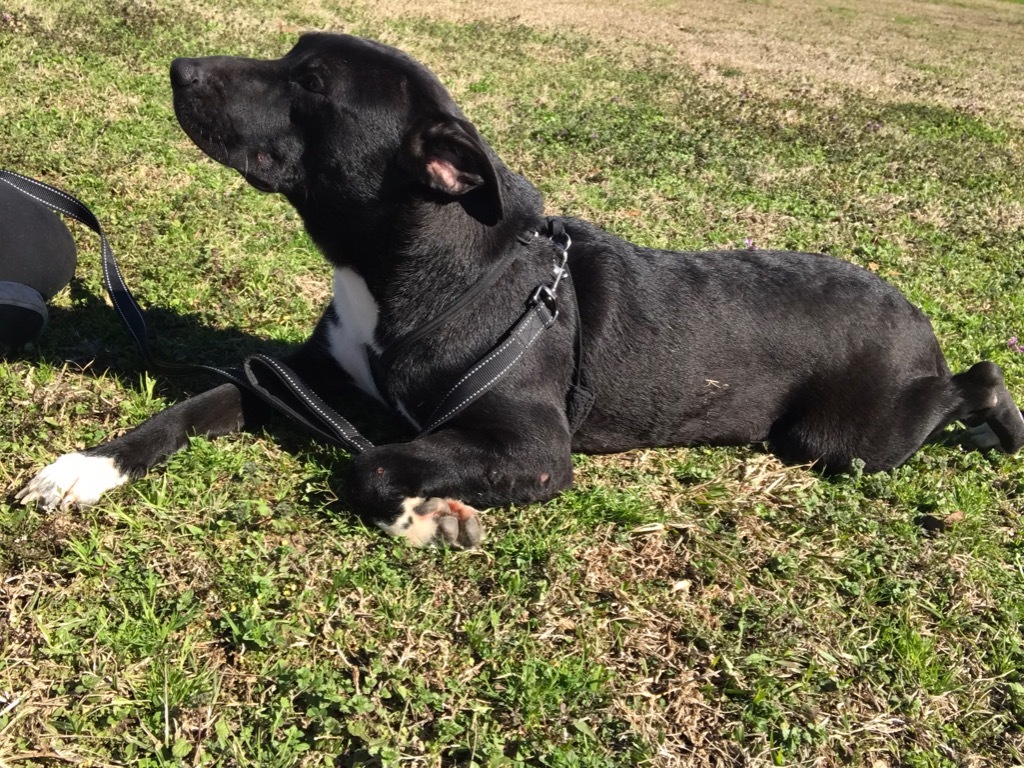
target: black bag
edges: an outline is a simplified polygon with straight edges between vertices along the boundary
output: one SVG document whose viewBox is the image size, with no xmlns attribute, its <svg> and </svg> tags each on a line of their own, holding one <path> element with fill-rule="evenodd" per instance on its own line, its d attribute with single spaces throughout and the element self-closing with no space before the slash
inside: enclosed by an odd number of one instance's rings
<svg viewBox="0 0 1024 768">
<path fill-rule="evenodd" d="M 0 184 L 0 357 L 18 350 L 37 339 L 45 327 L 48 319 L 47 302 L 72 280 L 77 262 L 75 243 L 67 227 L 48 206 L 6 184 Z"/>
</svg>

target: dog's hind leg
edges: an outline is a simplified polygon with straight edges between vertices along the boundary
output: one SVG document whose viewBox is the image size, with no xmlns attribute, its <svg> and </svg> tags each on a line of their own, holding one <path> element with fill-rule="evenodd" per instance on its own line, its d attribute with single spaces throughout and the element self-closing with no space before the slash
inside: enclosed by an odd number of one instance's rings
<svg viewBox="0 0 1024 768">
<path fill-rule="evenodd" d="M 1010 454 L 1024 446 L 1024 418 L 1006 388 L 998 365 L 985 361 L 977 364 L 967 371 L 956 375 L 936 374 L 919 377 L 896 386 L 881 376 L 837 379 L 800 393 L 790 411 L 773 426 L 770 438 L 774 449 L 784 460 L 796 463 L 809 462 L 828 472 L 847 472 L 858 459 L 864 462 L 864 470 L 870 472 L 889 470 L 904 463 L 925 443 L 934 438 L 949 425 L 958 421 L 976 429 L 975 438 L 980 447 L 998 447 Z"/>
<path fill-rule="evenodd" d="M 918 445 L 907 444 L 908 454 L 892 466 L 898 466 L 924 443 L 934 439 L 950 424 L 961 422 L 969 427 L 968 437 L 975 447 L 982 449 L 998 448 L 1009 454 L 1017 452 L 1024 444 L 1024 417 L 1006 387 L 1002 373 L 997 364 L 983 360 L 966 371 L 949 377 L 937 377 L 920 381 L 906 393 L 904 413 L 912 420 L 916 414 L 927 433 Z"/>
<path fill-rule="evenodd" d="M 492 432 L 451 428 L 405 443 L 379 446 L 355 457 L 350 468 L 347 495 L 354 511 L 392 535 L 403 537 L 416 547 L 436 542 L 474 549 L 483 537 L 477 509 L 514 503 L 530 503 L 549 499 L 572 484 L 572 465 L 567 428 L 554 435 L 537 435 L 535 425 L 532 433 L 502 443 Z M 514 428 L 503 434 L 515 434 Z"/>
</svg>

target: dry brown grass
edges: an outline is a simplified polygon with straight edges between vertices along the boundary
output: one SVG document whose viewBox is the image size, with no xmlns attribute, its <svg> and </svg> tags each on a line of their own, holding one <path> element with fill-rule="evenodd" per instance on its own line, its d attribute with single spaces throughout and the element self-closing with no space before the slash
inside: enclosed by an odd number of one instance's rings
<svg viewBox="0 0 1024 768">
<path fill-rule="evenodd" d="M 586 573 L 582 586 L 572 590 L 583 605 L 603 604 L 607 607 L 602 629 L 615 625 L 616 644 L 606 649 L 600 660 L 614 673 L 611 713 L 629 725 L 633 735 L 660 747 L 651 764 L 662 766 L 724 766 L 733 764 L 739 755 L 738 745 L 721 737 L 727 719 L 720 706 L 706 698 L 701 690 L 716 675 L 706 666 L 697 670 L 684 661 L 676 616 L 699 609 L 690 596 L 691 581 L 684 578 L 690 556 L 685 537 L 671 530 L 653 530 L 637 535 L 627 544 L 613 542 L 614 529 L 610 526 L 604 530 L 602 540 L 581 550 L 577 556 Z M 643 597 L 643 591 L 653 585 L 671 584 L 671 599 L 655 605 Z M 561 593 L 555 589 L 559 604 L 574 601 L 567 592 Z"/>
<path fill-rule="evenodd" d="M 926 101 L 985 114 L 999 114 L 1024 123 L 1024 86 L 1018 72 L 1024 57 L 1024 6 L 995 0 L 948 2 L 861 0 L 857 2 L 717 0 L 651 2 L 647 0 L 521 0 L 515 4 L 485 0 L 468 4 L 459 0 L 378 0 L 373 9 L 385 17 L 403 14 L 457 20 L 511 20 L 541 28 L 577 31 L 610 41 L 625 52 L 653 44 L 671 50 L 681 63 L 708 79 L 771 96 L 793 94 L 816 100 L 829 100 L 833 91 L 855 90 L 888 101 Z M 319 3 L 327 12 L 331 3 Z"/>
</svg>

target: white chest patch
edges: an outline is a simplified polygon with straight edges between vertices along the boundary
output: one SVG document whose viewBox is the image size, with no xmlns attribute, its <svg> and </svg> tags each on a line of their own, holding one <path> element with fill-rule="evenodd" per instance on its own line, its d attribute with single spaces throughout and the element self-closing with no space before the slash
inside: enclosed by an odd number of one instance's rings
<svg viewBox="0 0 1024 768">
<path fill-rule="evenodd" d="M 330 354 L 340 367 L 348 373 L 359 388 L 380 401 L 385 402 L 375 386 L 369 363 L 368 350 L 381 351 L 375 340 L 375 332 L 378 320 L 378 306 L 364 279 L 349 267 L 341 267 L 334 271 L 332 304 L 337 321 L 328 325 L 327 336 Z"/>
</svg>

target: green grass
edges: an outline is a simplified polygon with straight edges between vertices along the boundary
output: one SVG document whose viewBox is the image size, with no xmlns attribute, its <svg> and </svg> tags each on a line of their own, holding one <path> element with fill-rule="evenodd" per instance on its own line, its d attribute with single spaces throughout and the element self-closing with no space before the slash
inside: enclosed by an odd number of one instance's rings
<svg viewBox="0 0 1024 768">
<path fill-rule="evenodd" d="M 0 765 L 415 765 L 448 766 L 806 765 L 1007 766 L 1024 763 L 1024 543 L 1019 522 L 1024 475 L 1020 460 L 933 444 L 893 473 L 828 479 L 780 465 L 757 448 L 647 451 L 612 457 L 577 457 L 578 487 L 546 505 L 489 511 L 483 552 L 413 551 L 368 529 L 337 500 L 335 480 L 347 457 L 287 430 L 195 443 L 158 471 L 86 511 L 49 515 L 14 504 L 15 491 L 54 456 L 115 435 L 205 384 L 149 378 L 102 296 L 95 240 L 79 228 L 79 277 L 54 303 L 50 326 L 36 350 L 0 365 Z M 1003 366 L 1012 389 L 1024 394 L 1024 358 L 1006 343 L 1024 332 L 1024 166 L 1020 127 L 996 113 L 980 116 L 927 101 L 876 101 L 851 89 L 825 103 L 745 89 L 740 69 L 721 85 L 677 66 L 669 52 L 517 26 L 381 16 L 359 6 L 331 10 L 312 3 L 191 2 L 187 14 L 168 1 L 76 3 L 17 0 L 0 20 L 0 165 L 67 187 L 94 207 L 150 316 L 164 357 L 220 362 L 302 341 L 329 290 L 327 271 L 284 201 L 257 193 L 192 147 L 172 118 L 166 67 L 175 55 L 279 55 L 294 41 L 293 27 L 336 27 L 395 43 L 432 65 L 507 162 L 537 183 L 552 210 L 584 216 L 643 244 L 684 249 L 742 245 L 823 251 L 860 263 L 895 283 L 930 314 L 953 368 L 987 357 Z"/>
</svg>

